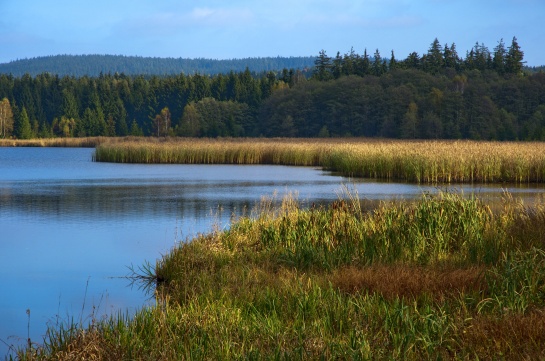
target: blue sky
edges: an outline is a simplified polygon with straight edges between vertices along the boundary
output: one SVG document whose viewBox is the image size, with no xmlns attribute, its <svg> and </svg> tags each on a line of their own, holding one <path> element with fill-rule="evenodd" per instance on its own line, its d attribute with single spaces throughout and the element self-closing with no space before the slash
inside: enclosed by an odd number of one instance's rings
<svg viewBox="0 0 545 361">
<path fill-rule="evenodd" d="M 114 54 L 143 56 L 223 59 L 272 56 L 300 56 L 317 55 L 322 48 L 331 56 L 349 52 L 352 46 L 359 55 L 366 49 L 371 55 L 378 48 L 382 56 L 389 57 L 392 49 L 398 59 L 405 59 L 410 52 L 425 53 L 436 36 L 442 45 L 454 43 L 462 57 L 476 42 L 484 43 L 491 51 L 502 37 L 508 47 L 514 35 L 518 40 L 528 65 L 545 65 L 545 0 L 275 0 L 92 0 L 0 0 L 0 62 L 46 55 L 67 54 Z"/>
</svg>

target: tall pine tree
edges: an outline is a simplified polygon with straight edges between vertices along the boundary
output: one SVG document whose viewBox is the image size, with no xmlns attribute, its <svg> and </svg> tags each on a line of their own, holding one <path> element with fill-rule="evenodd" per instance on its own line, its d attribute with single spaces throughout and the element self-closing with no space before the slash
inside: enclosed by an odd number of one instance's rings
<svg viewBox="0 0 545 361">
<path fill-rule="evenodd" d="M 510 74 L 518 75 L 522 75 L 523 60 L 524 54 L 521 50 L 516 37 L 513 37 L 511 45 L 508 50 L 506 57 L 505 64 L 506 72 Z"/>
<path fill-rule="evenodd" d="M 319 80 L 322 81 L 330 80 L 332 78 L 331 67 L 332 69 L 331 58 L 326 54 L 325 50 L 321 50 L 318 57 L 315 61 L 315 66 L 314 77 Z"/>
</svg>

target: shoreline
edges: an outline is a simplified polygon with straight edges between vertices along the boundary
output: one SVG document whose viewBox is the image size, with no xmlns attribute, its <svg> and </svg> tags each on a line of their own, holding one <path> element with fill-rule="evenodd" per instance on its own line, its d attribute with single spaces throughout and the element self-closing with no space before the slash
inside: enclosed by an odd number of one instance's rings
<svg viewBox="0 0 545 361">
<path fill-rule="evenodd" d="M 513 357 L 543 359 L 545 340 L 545 303 L 542 286 L 545 281 L 545 203 L 529 208 L 515 202 L 508 202 L 497 214 L 477 199 L 464 199 L 458 195 L 445 193 L 434 197 L 426 196 L 416 203 L 402 202 L 384 203 L 373 211 L 367 211 L 354 195 L 326 207 L 303 209 L 294 199 L 286 198 L 278 209 L 264 199 L 255 217 L 237 219 L 227 231 L 210 231 L 174 248 L 140 275 L 155 291 L 155 305 L 141 310 L 132 318 L 121 315 L 105 320 L 93 321 L 87 326 L 71 325 L 49 330 L 46 347 L 20 350 L 20 359 L 38 359 L 107 358 L 116 360 L 189 358 L 193 359 L 362 358 L 447 359 Z"/>
</svg>

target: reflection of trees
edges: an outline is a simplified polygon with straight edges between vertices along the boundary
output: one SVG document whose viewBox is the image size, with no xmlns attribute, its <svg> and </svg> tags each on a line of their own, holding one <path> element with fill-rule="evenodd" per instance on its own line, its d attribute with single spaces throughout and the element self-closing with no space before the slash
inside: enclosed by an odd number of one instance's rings
<svg viewBox="0 0 545 361">
<path fill-rule="evenodd" d="M 228 220 L 233 214 L 237 216 L 247 214 L 255 205 L 254 200 L 242 197 L 238 200 L 236 194 L 231 193 L 230 198 L 225 198 L 217 184 L 160 184 L 154 183 L 124 186 L 108 185 L 70 185 L 54 183 L 46 185 L 24 186 L 0 189 L 0 209 L 14 210 L 26 214 L 36 214 L 40 216 L 70 219 L 77 219 L 82 222 L 90 221 L 118 220 L 161 217 L 184 218 L 206 218 L 215 217 Z M 226 188 L 223 192 L 230 193 Z"/>
</svg>

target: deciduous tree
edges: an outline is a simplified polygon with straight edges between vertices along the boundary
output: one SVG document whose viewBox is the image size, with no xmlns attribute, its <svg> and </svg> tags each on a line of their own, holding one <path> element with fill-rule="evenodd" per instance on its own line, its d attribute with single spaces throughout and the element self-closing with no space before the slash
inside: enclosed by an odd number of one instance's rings
<svg viewBox="0 0 545 361">
<path fill-rule="evenodd" d="M 0 138 L 7 138 L 12 134 L 14 121 L 13 116 L 13 112 L 9 100 L 4 97 L 0 103 Z"/>
<path fill-rule="evenodd" d="M 159 114 L 157 114 L 153 120 L 154 133 L 159 137 L 168 135 L 171 125 L 171 114 L 168 107 L 164 107 Z"/>
</svg>

